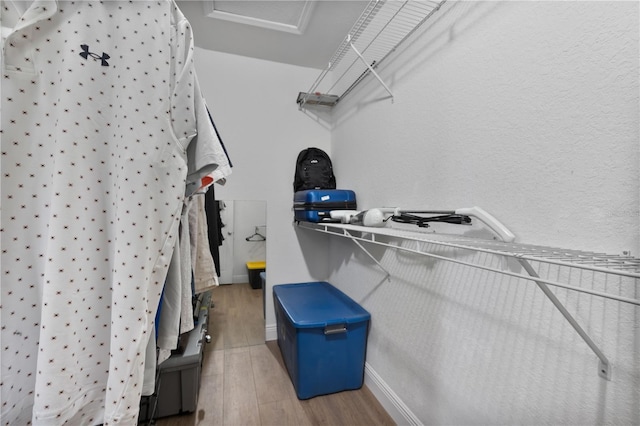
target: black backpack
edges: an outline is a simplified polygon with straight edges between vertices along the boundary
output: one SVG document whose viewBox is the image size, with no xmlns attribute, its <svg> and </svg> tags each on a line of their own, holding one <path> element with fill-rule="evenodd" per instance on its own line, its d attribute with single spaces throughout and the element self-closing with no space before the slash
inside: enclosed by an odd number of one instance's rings
<svg viewBox="0 0 640 426">
<path fill-rule="evenodd" d="M 309 189 L 336 189 L 336 180 L 333 172 L 332 163 L 329 157 L 322 149 L 311 147 L 301 151 L 297 158 L 294 179 L 294 192 Z"/>
</svg>

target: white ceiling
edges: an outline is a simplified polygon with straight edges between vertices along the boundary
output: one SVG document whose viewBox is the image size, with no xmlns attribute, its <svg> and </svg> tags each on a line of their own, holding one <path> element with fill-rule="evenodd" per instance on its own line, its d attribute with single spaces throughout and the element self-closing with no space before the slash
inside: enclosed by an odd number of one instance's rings
<svg viewBox="0 0 640 426">
<path fill-rule="evenodd" d="M 303 12 L 304 0 L 265 0 L 251 1 L 245 0 L 217 1 L 208 0 L 204 1 L 180 1 L 176 2 L 192 25 L 196 46 L 206 49 L 301 66 L 322 69 L 326 67 L 329 60 L 369 2 L 368 0 L 317 0 L 308 2 L 307 9 L 310 13 L 307 22 L 304 17 L 297 20 L 297 15 Z M 223 19 L 207 16 L 213 11 L 230 11 L 239 18 Z M 283 27 L 272 21 L 278 21 L 278 17 L 282 18 Z M 242 15 L 247 15 L 257 19 L 244 19 Z"/>
</svg>

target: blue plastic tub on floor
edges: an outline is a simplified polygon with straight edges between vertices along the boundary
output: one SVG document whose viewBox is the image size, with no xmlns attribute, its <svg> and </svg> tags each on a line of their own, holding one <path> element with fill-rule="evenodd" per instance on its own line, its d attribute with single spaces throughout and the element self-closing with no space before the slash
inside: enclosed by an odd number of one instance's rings
<svg viewBox="0 0 640 426">
<path fill-rule="evenodd" d="M 352 299 L 327 282 L 311 282 L 305 283 L 275 285 L 273 289 L 277 326 L 278 342 L 283 358 L 299 399 L 307 399 L 316 396 L 348 390 L 359 389 L 363 383 L 366 346 L 370 314 Z"/>
</svg>

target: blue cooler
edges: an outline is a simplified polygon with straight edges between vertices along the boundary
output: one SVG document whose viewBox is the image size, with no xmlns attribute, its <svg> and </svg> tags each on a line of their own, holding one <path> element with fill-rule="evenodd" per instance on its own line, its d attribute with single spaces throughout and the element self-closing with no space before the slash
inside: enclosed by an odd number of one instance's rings
<svg viewBox="0 0 640 426">
<path fill-rule="evenodd" d="M 352 299 L 327 282 L 311 282 L 307 283 L 277 285 L 273 287 L 274 301 L 277 323 L 278 343 L 286 366 L 297 393 L 298 399 L 306 399 L 316 396 L 347 390 L 359 389 L 363 383 L 366 346 L 370 314 Z"/>
</svg>

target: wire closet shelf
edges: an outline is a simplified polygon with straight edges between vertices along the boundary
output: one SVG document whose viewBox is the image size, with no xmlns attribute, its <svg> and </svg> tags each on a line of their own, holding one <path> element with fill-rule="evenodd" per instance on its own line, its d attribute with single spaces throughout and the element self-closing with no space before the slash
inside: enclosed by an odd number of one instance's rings
<svg viewBox="0 0 640 426">
<path fill-rule="evenodd" d="M 307 222 L 300 222 L 298 226 L 321 232 L 349 238 L 355 241 L 371 243 L 447 261 L 517 277 L 596 296 L 640 306 L 640 299 L 625 296 L 613 293 L 590 289 L 568 284 L 568 283 L 503 269 L 494 268 L 444 255 L 441 251 L 436 252 L 432 247 L 442 247 L 486 253 L 515 259 L 521 261 L 561 266 L 634 279 L 637 285 L 640 279 L 640 259 L 633 257 L 551 247 L 519 243 L 418 232 L 401 229 L 364 227 L 356 225 L 325 223 L 316 224 Z M 414 247 L 398 246 L 387 241 L 388 237 L 417 242 Z"/>
<path fill-rule="evenodd" d="M 309 105 L 333 106 L 347 95 L 368 75 L 372 74 L 393 98 L 392 92 L 378 75 L 375 70 L 389 58 L 391 54 L 436 12 L 446 0 L 439 1 L 429 0 L 371 0 L 331 58 L 326 68 L 321 72 L 308 91 L 299 93 L 297 101 L 301 110 Z"/>
<path fill-rule="evenodd" d="M 297 222 L 300 227 L 350 239 L 368 255 L 386 274 L 388 280 L 391 275 L 381 263 L 367 249 L 362 243 L 374 244 L 471 267 L 533 281 L 557 309 L 599 359 L 598 368 L 598 375 L 607 380 L 611 380 L 611 364 L 604 353 L 549 287 L 553 286 L 629 304 L 640 306 L 640 301 L 637 297 L 640 287 L 640 259 L 632 257 L 565 249 L 512 242 L 512 234 L 505 240 L 505 234 L 498 232 L 502 240 L 491 240 L 444 234 L 426 233 L 401 229 L 369 227 L 346 224 Z M 607 290 L 603 291 L 571 284 L 570 275 L 554 280 L 543 278 L 538 272 L 544 264 L 584 271 L 590 271 L 594 274 L 603 274 L 607 277 L 618 276 L 621 282 L 632 285 L 620 295 Z M 504 262 L 501 267 L 489 266 L 476 260 L 462 260 L 467 257 L 458 255 L 469 251 L 489 254 L 514 259 L 524 271 L 515 270 Z M 416 244 L 397 244 L 397 239 L 411 242 Z M 620 291 L 622 287 L 615 285 L 616 289 Z M 537 271 L 533 265 L 538 265 Z"/>
</svg>

